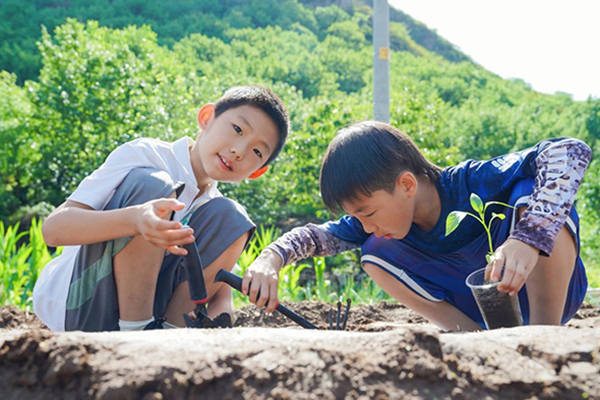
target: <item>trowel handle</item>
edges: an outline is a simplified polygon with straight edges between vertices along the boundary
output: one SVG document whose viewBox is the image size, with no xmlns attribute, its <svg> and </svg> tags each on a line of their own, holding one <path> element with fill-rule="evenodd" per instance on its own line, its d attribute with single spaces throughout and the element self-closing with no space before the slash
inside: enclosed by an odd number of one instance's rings
<svg viewBox="0 0 600 400">
<path fill-rule="evenodd" d="M 192 242 L 183 246 L 188 253 L 184 258 L 184 265 L 188 274 L 188 285 L 192 302 L 197 305 L 205 304 L 208 300 L 208 296 L 203 273 L 202 263 L 196 243 Z"/>
</svg>

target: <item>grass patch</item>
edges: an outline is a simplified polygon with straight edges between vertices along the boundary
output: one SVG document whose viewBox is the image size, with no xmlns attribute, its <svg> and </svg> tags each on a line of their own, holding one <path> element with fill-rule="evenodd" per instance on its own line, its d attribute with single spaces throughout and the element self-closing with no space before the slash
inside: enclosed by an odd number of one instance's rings
<svg viewBox="0 0 600 400">
<path fill-rule="evenodd" d="M 390 300 L 389 296 L 367 276 L 356 277 L 356 272 L 361 271 L 359 257 L 345 257 L 343 268 L 329 268 L 326 258 L 316 258 L 283 267 L 280 272 L 279 298 L 283 301 L 292 302 L 306 300 L 333 302 L 342 301 L 349 298 L 356 304 L 372 304 L 382 300 Z M 32 310 L 32 291 L 41 270 L 52 258 L 58 256 L 63 250 L 59 247 L 54 253 L 50 252 L 43 240 L 41 232 L 41 221 L 33 220 L 29 231 L 19 232 L 19 224 L 7 227 L 0 221 L 0 305 L 14 305 L 28 311 Z M 241 276 L 266 246 L 274 241 L 281 234 L 275 227 L 267 228 L 260 226 L 238 261 L 239 268 L 235 272 Z M 600 288 L 600 264 L 591 262 L 586 267 L 590 288 Z M 234 291 L 234 301 L 237 307 L 249 304 L 246 296 Z M 599 300 L 588 296 L 588 301 L 596 304 Z M 583 253 L 584 257 L 591 254 Z"/>
<path fill-rule="evenodd" d="M 58 248 L 55 254 L 51 254 L 42 238 L 41 229 L 41 222 L 34 219 L 28 231 L 19 232 L 19 224 L 11 226 L 5 226 L 0 220 L 0 305 L 14 305 L 28 311 L 32 309 L 32 291 L 41 270 L 52 258 L 62 252 L 62 248 Z"/>
</svg>

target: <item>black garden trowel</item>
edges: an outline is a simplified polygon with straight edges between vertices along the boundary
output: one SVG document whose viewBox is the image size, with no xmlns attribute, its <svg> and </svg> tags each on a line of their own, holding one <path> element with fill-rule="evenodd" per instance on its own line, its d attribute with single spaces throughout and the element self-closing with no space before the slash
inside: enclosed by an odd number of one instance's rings
<svg viewBox="0 0 600 400">
<path fill-rule="evenodd" d="M 206 288 L 203 272 L 202 263 L 196 243 L 194 242 L 183 246 L 187 251 L 188 255 L 183 260 L 183 264 L 188 274 L 188 283 L 191 299 L 195 306 L 193 312 L 189 314 L 182 314 L 187 327 L 192 328 L 205 328 L 232 327 L 231 316 L 227 313 L 222 313 L 213 320 L 208 315 L 206 309 L 206 305 L 209 299 Z"/>
</svg>

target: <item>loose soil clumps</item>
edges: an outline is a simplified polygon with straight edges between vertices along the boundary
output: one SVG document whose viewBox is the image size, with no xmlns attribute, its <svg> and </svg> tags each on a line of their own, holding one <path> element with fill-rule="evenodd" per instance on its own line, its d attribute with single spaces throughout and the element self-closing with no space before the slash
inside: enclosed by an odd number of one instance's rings
<svg viewBox="0 0 600 400">
<path fill-rule="evenodd" d="M 353 306 L 348 323 L 349 332 L 299 329 L 280 316 L 262 313 L 252 306 L 241 309 L 234 329 L 202 330 L 187 329 L 137 332 L 86 333 L 82 332 L 54 333 L 36 324 L 34 317 L 13 309 L 0 312 L 0 385 L 3 399 L 68 399 L 72 398 L 123 399 L 391 399 L 563 399 L 600 398 L 600 309 L 590 306 L 584 307 L 568 327 L 521 327 L 474 333 L 443 333 L 404 307 L 391 303 L 380 303 L 374 306 Z M 317 325 L 326 326 L 330 304 L 303 302 L 287 306 Z"/>
</svg>

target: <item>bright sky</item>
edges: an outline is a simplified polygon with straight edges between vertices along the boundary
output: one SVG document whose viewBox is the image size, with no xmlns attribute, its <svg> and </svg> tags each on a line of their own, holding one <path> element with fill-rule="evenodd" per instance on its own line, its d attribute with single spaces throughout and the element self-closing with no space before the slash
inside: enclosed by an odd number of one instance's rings
<svg viewBox="0 0 600 400">
<path fill-rule="evenodd" d="M 389 4 L 428 26 L 488 70 L 506 78 L 519 78 L 530 84 L 534 90 L 546 93 L 564 92 L 572 94 L 575 100 L 585 100 L 590 95 L 600 99 L 600 0 L 389 0 Z"/>
</svg>

